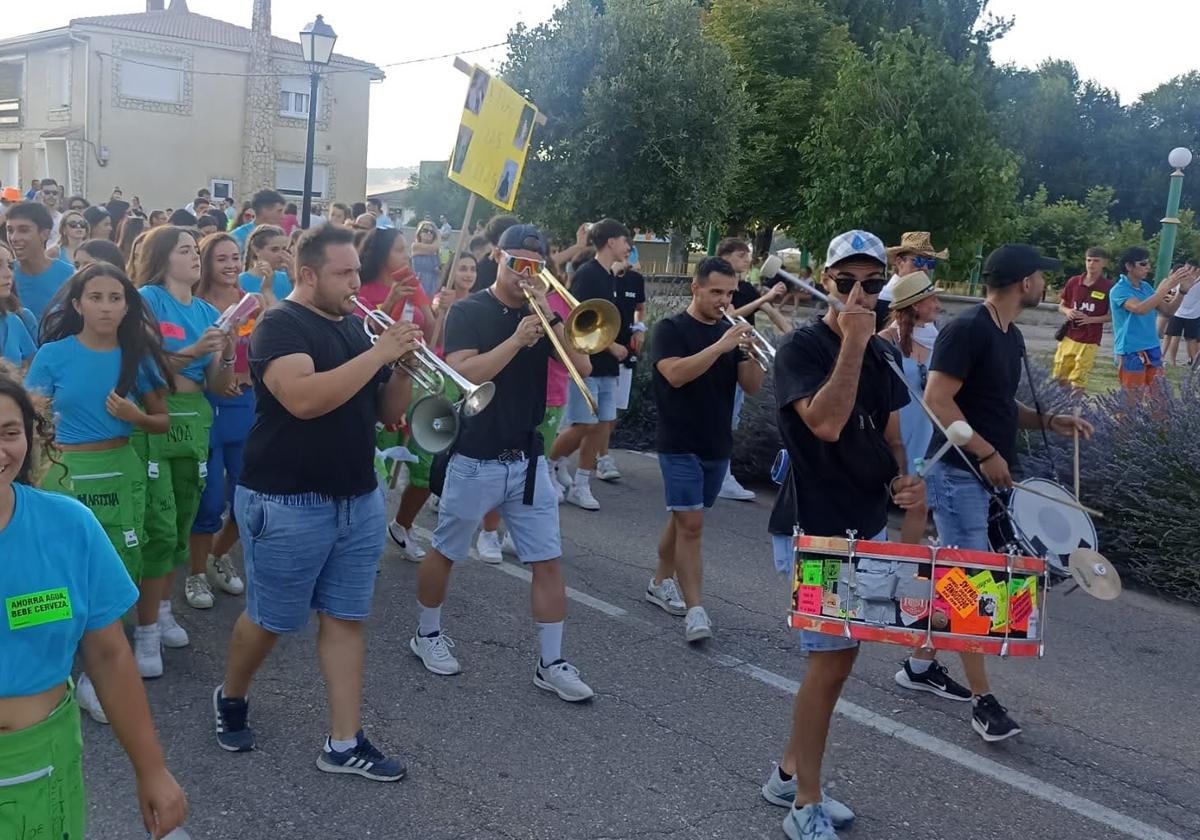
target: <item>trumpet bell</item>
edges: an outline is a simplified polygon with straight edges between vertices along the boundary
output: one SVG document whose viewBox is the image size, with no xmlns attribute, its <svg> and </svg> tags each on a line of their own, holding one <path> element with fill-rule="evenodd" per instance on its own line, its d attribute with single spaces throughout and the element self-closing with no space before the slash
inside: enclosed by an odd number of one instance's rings
<svg viewBox="0 0 1200 840">
<path fill-rule="evenodd" d="M 458 436 L 459 424 L 458 415 L 454 404 L 444 398 L 436 396 L 427 396 L 417 401 L 410 410 L 408 421 L 410 432 L 414 443 L 427 452 L 435 455 L 448 449 L 453 445 Z"/>
<path fill-rule="evenodd" d="M 573 349 L 577 352 L 591 355 L 602 351 L 612 344 L 620 330 L 621 316 L 615 305 L 606 300 L 597 298 L 584 301 L 571 310 L 564 324 L 565 334 Z"/>
<path fill-rule="evenodd" d="M 486 408 L 495 395 L 495 384 L 489 380 L 473 388 L 464 398 L 461 404 L 461 411 L 466 416 L 474 416 Z"/>
</svg>

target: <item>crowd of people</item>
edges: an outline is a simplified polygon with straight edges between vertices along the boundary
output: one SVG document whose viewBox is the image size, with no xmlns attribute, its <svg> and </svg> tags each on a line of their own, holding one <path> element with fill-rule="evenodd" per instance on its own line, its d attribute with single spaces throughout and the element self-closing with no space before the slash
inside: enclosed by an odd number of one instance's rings
<svg viewBox="0 0 1200 840">
<path fill-rule="evenodd" d="M 1032 410 L 1015 400 L 1025 346 L 1015 318 L 1043 298 L 1044 272 L 1060 267 L 1027 245 L 1004 245 L 985 262 L 986 298 L 937 331 L 936 252 L 927 233 L 908 233 L 891 249 L 866 230 L 833 238 L 818 280 L 838 304 L 797 329 L 777 308 L 790 289 L 751 283 L 752 248 L 741 238 L 726 239 L 696 267 L 686 308 L 660 319 L 647 343 L 646 290 L 629 229 L 615 218 L 579 225 L 574 242 L 557 243 L 511 215 L 496 216 L 446 259 L 447 223 L 421 222 L 411 243 L 371 201 L 360 208 L 336 203 L 304 229 L 282 194 L 263 189 L 239 210 L 227 199 L 216 209 L 206 191 L 163 218 L 115 195 L 102 208 L 62 195 L 48 178 L 30 195 L 4 198 L 0 269 L 0 555 L 23 559 L 0 570 L 9 622 L 0 629 L 0 784 L 35 773 L 55 755 L 53 836 L 82 836 L 84 811 L 78 708 L 112 727 L 134 765 L 146 829 L 159 838 L 185 820 L 186 798 L 165 767 L 141 681 L 164 673 L 162 650 L 191 642 L 173 614 L 177 576 L 190 609 L 209 609 L 219 597 L 243 597 L 221 683 L 210 688 L 217 744 L 235 753 L 256 747 L 249 700 L 253 678 L 282 635 L 299 631 L 318 613 L 318 658 L 327 686 L 329 725 L 316 761 L 320 770 L 394 782 L 406 774 L 405 762 L 368 739 L 361 722 L 364 634 L 385 539 L 418 564 L 411 652 L 435 676 L 462 670 L 441 617 L 454 567 L 476 550 L 483 562 L 499 563 L 506 549 L 528 568 L 537 650 L 532 683 L 569 703 L 594 696 L 564 648 L 566 604 L 558 505 L 600 510 L 589 482 L 621 478 L 608 446 L 641 354 L 649 347 L 666 518 L 645 600 L 682 620 L 685 640 L 700 643 L 715 633 L 703 601 L 704 514 L 719 498 L 754 499 L 730 474 L 730 455 L 743 399 L 773 375 L 787 466 L 770 520 L 776 567 L 790 571 L 794 529 L 816 536 L 886 535 L 889 503 L 906 511 L 901 540 L 919 542 L 930 511 L 941 542 L 988 551 L 988 488 L 1011 488 L 1018 428 L 1090 434 L 1086 420 Z M 1135 249 L 1122 256 L 1123 277 L 1109 290 L 1102 253 L 1088 252 L 1088 275 L 1070 280 L 1061 297 L 1068 324 L 1055 374 L 1083 388 L 1110 300 L 1123 382 L 1149 384 L 1160 362 L 1154 311 L 1174 314 L 1167 330 L 1197 345 L 1186 315 L 1200 271 L 1189 263 L 1150 287 L 1148 255 Z M 854 813 L 821 791 L 821 763 L 832 712 L 856 658 L 857 641 L 803 631 L 800 644 L 809 657 L 788 740 L 761 793 L 788 810 L 783 829 L 792 840 L 832 840 Z M 911 652 L 894 678 L 901 687 L 972 704 L 971 725 L 989 743 L 1021 732 L 992 691 L 982 655 L 962 654 L 966 686 L 922 648 Z M 464 398 L 452 382 L 436 393 L 415 372 L 430 351 L 469 383 L 493 383 L 494 395 L 478 413 L 462 412 L 451 448 L 428 452 L 416 442 L 408 410 L 427 397 Z M 585 354 L 568 328 L 573 310 L 546 272 L 580 300 L 610 302 L 620 317 L 612 343 Z M 943 426 L 966 419 L 971 441 L 922 476 L 919 463 L 943 442 L 915 395 L 920 394 Z M 387 514 L 377 452 L 403 445 L 408 478 L 393 517 Z M 753 325 L 760 311 L 784 337 L 770 372 Z M 435 496 L 437 525 L 427 546 L 415 536 L 415 517 Z M 45 800 L 14 782 L 4 790 L 35 811 Z"/>
</svg>

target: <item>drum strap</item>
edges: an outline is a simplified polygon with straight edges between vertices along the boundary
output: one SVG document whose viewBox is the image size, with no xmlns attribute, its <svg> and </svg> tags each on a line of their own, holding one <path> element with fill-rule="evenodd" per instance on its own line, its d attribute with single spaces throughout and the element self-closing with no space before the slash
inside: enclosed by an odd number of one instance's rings
<svg viewBox="0 0 1200 840">
<path fill-rule="evenodd" d="M 1039 418 L 1039 424 L 1047 457 L 1052 474 L 1057 481 L 1059 475 L 1057 471 L 1045 423 L 1045 416 L 1035 383 L 1027 353 L 1022 349 L 1022 358 L 1028 383 L 1034 404 L 1035 410 Z"/>
</svg>

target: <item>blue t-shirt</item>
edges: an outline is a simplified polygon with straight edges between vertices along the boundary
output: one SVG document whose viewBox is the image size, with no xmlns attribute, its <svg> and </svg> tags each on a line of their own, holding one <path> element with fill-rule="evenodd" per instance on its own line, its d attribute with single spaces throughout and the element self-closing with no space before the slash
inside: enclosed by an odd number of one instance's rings
<svg viewBox="0 0 1200 840">
<path fill-rule="evenodd" d="M 252 221 L 237 227 L 230 231 L 231 236 L 236 240 L 243 255 L 244 255 L 248 239 L 257 223 Z"/>
<path fill-rule="evenodd" d="M 13 263 L 15 278 L 15 287 L 23 305 L 29 309 L 36 319 L 40 322 L 52 298 L 75 272 L 74 265 L 60 260 L 52 260 L 47 270 L 38 275 L 28 275 L 23 272 L 18 261 Z"/>
<path fill-rule="evenodd" d="M 118 384 L 122 354 L 119 348 L 108 351 L 98 351 L 87 348 L 76 335 L 44 345 L 38 352 L 26 378 L 26 386 L 50 398 L 56 419 L 56 440 L 64 445 L 90 443 L 130 436 L 133 424 L 115 418 L 107 411 L 105 403 L 108 395 Z M 164 379 L 153 362 L 147 359 L 141 366 L 135 381 L 134 392 L 126 395 L 130 399 L 136 401 L 146 393 L 166 387 Z"/>
<path fill-rule="evenodd" d="M 278 300 L 282 300 L 292 293 L 293 285 L 286 271 L 282 270 L 275 270 L 272 282 L 272 292 Z M 239 281 L 244 292 L 258 294 L 262 293 L 262 282 L 259 276 L 250 272 L 244 272 L 239 276 Z"/>
<path fill-rule="evenodd" d="M 1126 275 L 1122 274 L 1109 293 L 1114 334 L 1114 351 L 1118 356 L 1160 347 L 1156 326 L 1157 314 L 1154 310 L 1142 315 L 1135 315 L 1124 308 L 1125 302 L 1131 300 L 1144 301 L 1153 295 L 1156 291 L 1153 285 L 1143 280 L 1136 289 Z"/>
<path fill-rule="evenodd" d="M 65 681 L 70 676 L 75 655 L 85 633 L 101 629 L 120 619 L 136 602 L 139 593 L 94 514 L 72 497 L 13 483 L 16 499 L 12 520 L 0 532 L 0 557 L 21 561 L 0 563 L 0 604 L 5 608 L 0 620 L 0 697 L 21 697 L 41 693 Z"/>
<path fill-rule="evenodd" d="M 198 297 L 193 297 L 191 304 L 186 306 L 178 301 L 162 286 L 148 285 L 139 290 L 159 322 L 164 347 L 171 352 L 177 352 L 195 343 L 206 330 L 218 321 L 220 314 L 213 305 Z M 190 363 L 180 371 L 181 375 L 201 385 L 205 384 L 205 371 L 212 354 L 207 354 Z"/>
<path fill-rule="evenodd" d="M 16 313 L 6 313 L 0 316 L 0 357 L 19 366 L 28 358 L 34 355 L 37 349 L 36 343 L 20 315 Z"/>
</svg>

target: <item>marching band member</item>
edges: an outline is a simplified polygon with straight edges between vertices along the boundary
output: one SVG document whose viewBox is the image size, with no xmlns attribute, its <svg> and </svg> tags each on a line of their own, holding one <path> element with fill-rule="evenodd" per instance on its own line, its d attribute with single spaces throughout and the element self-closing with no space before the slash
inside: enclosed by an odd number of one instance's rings
<svg viewBox="0 0 1200 840">
<path fill-rule="evenodd" d="M 462 418 L 462 429 L 449 462 L 432 547 L 423 560 L 418 578 L 419 625 L 409 647 L 431 673 L 446 675 L 458 673 L 461 667 L 448 649 L 454 644 L 441 630 L 441 612 L 453 564 L 467 560 L 472 535 L 486 512 L 497 509 L 508 525 L 520 559 L 532 571 L 532 613 L 537 626 L 540 654 L 534 673 L 534 685 L 575 703 L 592 697 L 593 691 L 561 653 L 567 599 L 560 564 L 561 551 L 557 499 L 536 430 L 544 418 L 548 360 L 553 350 L 538 317 L 526 310 L 526 291 L 545 314 L 550 311 L 536 279 L 549 253 L 545 237 L 532 225 L 514 225 L 499 237 L 500 262 L 495 284 L 456 304 L 448 314 L 445 345 L 446 361 L 471 382 L 493 381 L 496 393 L 487 407 L 475 416 Z M 572 363 L 584 373 L 588 371 L 587 357 L 568 349 L 560 317 L 550 322 Z"/>
<path fill-rule="evenodd" d="M 758 393 L 765 372 L 748 352 L 753 343 L 753 328 L 748 324 L 729 327 L 723 313 L 730 305 L 738 283 L 734 268 L 724 258 L 712 257 L 700 261 L 691 285 L 692 300 L 684 311 L 658 321 L 653 340 L 653 389 L 658 410 L 657 451 L 663 478 L 669 520 L 658 545 L 658 569 L 647 587 L 645 599 L 674 615 L 686 614 L 685 639 L 691 643 L 712 637 L 711 623 L 701 601 L 703 570 L 701 543 L 705 510 L 713 506 L 729 469 L 735 392 L 739 386 L 748 394 Z"/>
</svg>

